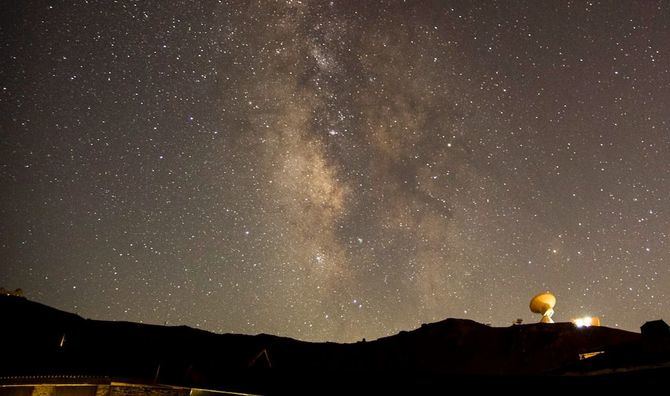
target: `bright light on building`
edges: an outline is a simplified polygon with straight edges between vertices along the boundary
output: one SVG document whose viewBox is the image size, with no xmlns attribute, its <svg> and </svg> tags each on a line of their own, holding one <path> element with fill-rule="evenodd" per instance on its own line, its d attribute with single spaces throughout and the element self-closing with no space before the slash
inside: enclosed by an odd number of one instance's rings
<svg viewBox="0 0 670 396">
<path fill-rule="evenodd" d="M 581 328 L 583 327 L 600 326 L 600 319 L 597 317 L 593 317 L 588 316 L 572 320 L 576 327 Z"/>
</svg>

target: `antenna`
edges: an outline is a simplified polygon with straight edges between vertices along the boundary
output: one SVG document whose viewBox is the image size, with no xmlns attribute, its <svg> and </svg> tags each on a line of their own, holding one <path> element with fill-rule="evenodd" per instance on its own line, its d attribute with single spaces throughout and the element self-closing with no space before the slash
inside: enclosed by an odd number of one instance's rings
<svg viewBox="0 0 670 396">
<path fill-rule="evenodd" d="M 264 357 L 267 364 L 269 368 L 272 368 L 272 364 L 269 355 L 267 351 L 267 348 L 265 348 L 259 352 L 251 361 L 247 367 L 251 367 L 255 365 L 259 358 Z"/>
<path fill-rule="evenodd" d="M 530 309 L 533 313 L 537 313 L 542 315 L 541 323 L 554 323 L 552 317 L 554 313 L 553 309 L 556 303 L 556 298 L 551 292 L 547 291 L 537 295 L 531 299 L 530 304 Z"/>
</svg>

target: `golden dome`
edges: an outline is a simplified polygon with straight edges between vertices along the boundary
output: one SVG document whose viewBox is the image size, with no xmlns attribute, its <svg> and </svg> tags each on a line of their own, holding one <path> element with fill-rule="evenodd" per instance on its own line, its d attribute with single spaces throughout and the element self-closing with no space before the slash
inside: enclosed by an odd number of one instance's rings
<svg viewBox="0 0 670 396">
<path fill-rule="evenodd" d="M 556 297 L 552 293 L 548 292 L 541 293 L 532 298 L 530 302 L 530 309 L 532 312 L 544 315 L 548 310 L 553 309 L 556 303 Z"/>
</svg>

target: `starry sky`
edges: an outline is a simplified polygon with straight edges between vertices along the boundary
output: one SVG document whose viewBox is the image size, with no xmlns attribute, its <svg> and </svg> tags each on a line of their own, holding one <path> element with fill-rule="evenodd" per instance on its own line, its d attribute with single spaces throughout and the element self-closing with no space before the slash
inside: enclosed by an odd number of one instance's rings
<svg viewBox="0 0 670 396">
<path fill-rule="evenodd" d="M 217 332 L 272 333 L 307 340 L 353 341 L 378 338 L 452 316 L 499 326 L 540 320 L 527 307 L 532 295 L 550 289 L 558 298 L 554 320 L 565 321 L 587 314 L 600 316 L 604 325 L 637 331 L 644 321 L 670 316 L 665 300 L 670 297 L 670 8 L 667 1 L 481 1 L 262 1 L 3 1 L 0 34 L 0 287 L 23 288 L 28 298 L 91 318 L 191 326 Z"/>
</svg>

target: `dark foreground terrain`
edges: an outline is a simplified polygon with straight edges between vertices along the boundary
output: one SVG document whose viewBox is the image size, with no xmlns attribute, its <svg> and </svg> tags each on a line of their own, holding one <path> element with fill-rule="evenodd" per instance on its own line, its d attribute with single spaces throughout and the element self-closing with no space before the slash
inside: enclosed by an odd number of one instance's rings
<svg viewBox="0 0 670 396">
<path fill-rule="evenodd" d="M 0 339 L 2 354 L 0 361 L 0 382 L 32 381 L 36 378 L 64 378 L 69 375 L 78 378 L 112 378 L 131 382 L 164 384 L 253 393 L 281 393 L 344 394 L 370 392 L 414 394 L 438 390 L 440 394 L 459 385 L 474 387 L 505 386 L 534 388 L 562 386 L 663 384 L 670 375 L 670 337 L 663 321 L 644 328 L 642 334 L 603 327 L 577 328 L 570 323 L 520 325 L 503 328 L 490 327 L 470 320 L 449 319 L 378 340 L 348 344 L 306 342 L 264 334 L 258 335 L 215 334 L 182 326 L 174 327 L 90 320 L 15 296 L 0 296 Z M 591 357 L 585 354 L 603 352 Z"/>
</svg>

